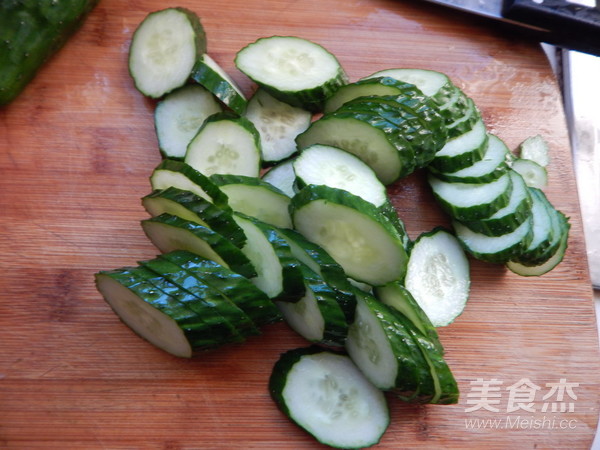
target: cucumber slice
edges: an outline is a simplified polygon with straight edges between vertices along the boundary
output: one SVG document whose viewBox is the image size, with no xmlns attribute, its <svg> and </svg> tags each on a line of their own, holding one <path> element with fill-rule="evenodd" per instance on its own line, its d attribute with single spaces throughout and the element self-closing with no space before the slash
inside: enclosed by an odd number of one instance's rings
<svg viewBox="0 0 600 450">
<path fill-rule="evenodd" d="M 441 172 L 433 167 L 429 168 L 434 175 L 444 181 L 450 182 L 471 183 L 486 183 L 494 180 L 505 174 L 508 168 L 506 161 L 509 151 L 505 143 L 496 136 L 489 135 L 483 158 L 479 161 L 466 168 L 451 173 Z"/>
<path fill-rule="evenodd" d="M 241 248 L 244 244 L 246 240 L 244 233 L 232 218 L 231 211 L 219 208 L 205 199 L 191 192 L 182 190 L 174 187 L 170 187 L 163 190 L 154 191 L 150 194 L 142 198 L 142 204 L 151 216 L 156 217 L 164 213 L 174 215 L 186 220 L 194 222 L 209 228 L 222 235 L 230 241 L 236 246 Z"/>
<path fill-rule="evenodd" d="M 197 61 L 206 50 L 206 38 L 203 28 L 197 15 L 188 9 L 177 7 L 165 9 L 151 13 L 143 20 L 135 31 L 133 35 L 129 52 L 129 70 L 136 87 L 142 94 L 154 98 L 158 98 L 184 85 L 188 80 Z"/>
<path fill-rule="evenodd" d="M 511 163 L 511 168 L 520 174 L 523 178 L 528 186 L 541 189 L 547 186 L 548 181 L 546 168 L 533 161 L 528 159 L 516 158 Z"/>
<path fill-rule="evenodd" d="M 164 159 L 154 170 L 150 178 L 151 185 L 154 190 L 163 190 L 171 187 L 175 187 L 181 190 L 189 191 L 211 202 L 216 206 L 223 209 L 230 209 L 227 196 L 219 189 L 217 185 L 206 176 L 182 161 L 168 159 Z"/>
<path fill-rule="evenodd" d="M 193 309 L 199 314 L 208 314 L 208 307 L 212 308 L 211 310 L 218 318 L 219 322 L 227 325 L 234 333 L 238 333 L 242 336 L 258 335 L 260 332 L 250 317 L 229 298 L 208 284 L 203 282 L 197 278 L 190 275 L 179 266 L 166 259 L 158 258 L 148 260 L 140 261 L 140 265 L 148 269 L 183 290 L 198 298 L 202 299 L 204 303 L 202 309 Z M 194 307 L 190 305 L 190 310 Z"/>
<path fill-rule="evenodd" d="M 519 174 L 511 169 L 508 169 L 508 173 L 511 178 L 512 184 L 512 188 L 508 204 L 489 217 L 481 220 L 469 221 L 465 221 L 462 223 L 472 230 L 490 236 L 499 236 L 509 233 L 513 231 L 526 220 L 531 216 L 531 197 L 530 192 L 523 179 Z"/>
<path fill-rule="evenodd" d="M 474 232 L 464 225 L 455 220 L 453 224 L 456 234 L 465 249 L 476 258 L 485 261 L 495 263 L 506 263 L 529 246 L 533 238 L 532 221 L 531 216 L 512 232 L 499 236 L 488 236 Z"/>
<path fill-rule="evenodd" d="M 532 136 L 524 140 L 518 147 L 518 153 L 520 158 L 530 160 L 543 167 L 547 167 L 550 162 L 549 149 L 548 144 L 542 136 L 538 134 L 539 135 Z"/>
<path fill-rule="evenodd" d="M 447 124 L 448 136 L 450 138 L 458 137 L 472 130 L 475 125 L 482 120 L 480 112 L 472 99 L 468 98 L 467 102 L 468 102 L 467 110 L 462 116 L 457 118 L 454 122 Z"/>
<path fill-rule="evenodd" d="M 424 335 L 428 337 L 434 344 L 438 351 L 443 354 L 444 350 L 435 327 L 425 312 L 420 306 L 408 289 L 398 281 L 382 286 L 374 288 L 373 293 L 378 300 L 400 312 Z"/>
<path fill-rule="evenodd" d="M 347 77 L 337 58 L 321 46 L 308 40 L 291 36 L 272 36 L 258 39 L 238 52 L 235 59 L 235 63 L 239 70 L 245 74 L 257 84 L 279 100 L 314 112 L 322 109 L 323 102 L 341 86 L 347 83 Z"/>
<path fill-rule="evenodd" d="M 559 246 L 545 258 L 545 261 L 537 265 L 525 265 L 516 261 L 509 261 L 506 263 L 506 267 L 513 272 L 521 276 L 541 276 L 553 270 L 563 259 L 568 246 L 569 229 L 570 227 L 566 218 L 560 213 L 557 214 L 561 214 L 564 227 L 560 236 Z"/>
<path fill-rule="evenodd" d="M 322 443 L 337 448 L 365 448 L 378 443 L 389 424 L 390 418 L 386 399 L 382 392 L 370 383 L 346 355 L 335 353 L 313 346 L 288 351 L 280 356 L 273 369 L 269 382 L 269 389 L 272 399 L 287 417 Z"/>
<path fill-rule="evenodd" d="M 245 115 L 255 126 L 259 133 L 261 140 L 262 160 L 266 163 L 278 162 L 287 158 L 296 152 L 297 148 L 295 140 L 296 136 L 306 130 L 311 123 L 312 115 L 309 111 L 281 102 L 262 89 L 258 89 L 250 100 Z"/>
<path fill-rule="evenodd" d="M 415 85 L 424 94 L 429 97 L 439 105 L 444 104 L 454 94 L 455 87 L 447 75 L 431 70 L 407 68 L 394 68 L 378 71 L 365 78 L 388 77 Z"/>
<path fill-rule="evenodd" d="M 381 390 L 391 391 L 404 401 L 425 403 L 431 400 L 435 394 L 435 388 L 430 368 L 417 344 L 403 324 L 399 321 L 397 312 L 388 306 L 378 301 L 372 295 L 357 289 L 357 307 L 355 321 L 350 325 L 346 345 L 346 349 L 351 359 L 363 373 L 368 380 Z"/>
<path fill-rule="evenodd" d="M 241 274 L 248 277 L 256 276 L 256 272 L 250 261 L 241 250 L 220 234 L 206 227 L 170 214 L 165 214 L 149 219 L 143 220 L 141 224 L 144 231 L 148 237 L 161 252 L 165 253 L 177 250 L 186 250 L 212 260 Z"/>
<path fill-rule="evenodd" d="M 293 167 L 294 158 L 293 158 L 280 162 L 280 163 L 272 167 L 262 175 L 262 180 L 270 184 L 291 198 L 295 195 L 296 191 L 294 186 L 296 176 Z"/>
<path fill-rule="evenodd" d="M 282 319 L 278 309 L 270 299 L 247 278 L 222 266 L 215 262 L 186 251 L 176 251 L 160 255 L 159 258 L 165 259 L 178 266 L 187 273 L 218 290 L 232 301 L 249 316 L 256 325 L 260 326 L 277 322 Z"/>
<path fill-rule="evenodd" d="M 245 112 L 248 102 L 242 91 L 232 78 L 228 75 L 212 57 L 204 53 L 197 62 L 194 67 L 191 74 L 191 78 L 212 93 L 216 97 L 235 112 L 241 115 Z"/>
<path fill-rule="evenodd" d="M 271 230 L 267 230 L 260 222 L 253 218 L 236 213 L 233 218 L 244 231 L 248 239 L 242 251 L 251 262 L 256 271 L 256 275 L 250 278 L 253 283 L 271 299 L 290 296 L 286 300 L 297 301 L 299 292 L 304 293 L 301 277 L 297 272 L 298 268 L 298 262 L 292 255 L 286 241 Z"/>
<path fill-rule="evenodd" d="M 398 129 L 388 122 L 381 119 L 376 120 L 376 115 L 365 111 L 365 116 L 358 116 L 354 113 L 337 111 L 326 115 L 313 122 L 308 129 L 297 137 L 298 146 L 301 150 L 314 144 L 328 145 L 342 149 L 358 157 L 373 169 L 380 181 L 387 186 L 402 176 L 413 171 L 415 166 L 414 151 L 408 142 L 392 135 Z"/>
<path fill-rule="evenodd" d="M 216 101 L 212 94 L 202 87 L 195 85 L 187 85 L 168 94 L 157 104 L 154 114 L 154 123 L 160 150 L 164 157 L 180 159 L 184 158 L 187 146 L 198 131 L 207 117 L 222 111 L 220 104 Z"/>
<path fill-rule="evenodd" d="M 335 111 L 347 102 L 360 97 L 375 96 L 398 95 L 409 89 L 417 89 L 414 85 L 388 77 L 377 77 L 364 79 L 342 86 L 330 97 L 326 100 L 323 113 L 327 113 Z"/>
<path fill-rule="evenodd" d="M 195 348 L 203 348 L 216 341 L 207 334 L 202 318 L 172 297 L 159 290 L 155 286 L 136 275 L 139 268 L 125 268 L 109 271 L 103 271 L 95 274 L 96 287 L 103 297 L 120 319 L 138 335 L 157 347 L 173 355 L 180 357 L 191 357 Z"/>
<path fill-rule="evenodd" d="M 300 335 L 311 342 L 329 346 L 343 348 L 348 330 L 348 325 L 344 311 L 336 297 L 336 291 L 325 282 L 318 274 L 302 263 L 299 264 L 304 281 L 305 293 L 297 302 L 286 302 L 278 301 L 277 304 L 287 324 Z"/>
<path fill-rule="evenodd" d="M 258 177 L 261 163 L 260 137 L 254 125 L 247 119 L 227 113 L 219 113 L 206 119 L 202 127 L 188 145 L 185 157 L 185 162 L 198 171 L 208 176 L 216 173 L 242 175 L 253 177 Z"/>
<path fill-rule="evenodd" d="M 446 326 L 453 322 L 464 310 L 469 296 L 470 286 L 470 270 L 468 260 L 458 240 L 449 232 L 441 228 L 437 228 L 429 232 L 421 234 L 413 244 L 409 258 L 405 281 L 406 288 L 423 310 L 433 325 L 437 327 Z"/>
<path fill-rule="evenodd" d="M 286 194 L 260 178 L 237 175 L 226 175 L 216 174 L 211 176 L 211 180 L 228 196 L 230 206 L 233 210 L 258 219 L 266 223 L 285 228 L 291 228 L 292 224 L 288 208 L 291 200 Z"/>
<path fill-rule="evenodd" d="M 495 180 L 487 183 L 450 183 L 441 180 L 430 173 L 428 177 L 428 181 L 434 195 L 442 209 L 455 219 L 463 221 L 472 221 L 487 218 L 508 204 L 512 188 L 512 179 L 508 172 Z"/>
<path fill-rule="evenodd" d="M 320 277 L 336 292 L 336 298 L 344 313 L 347 323 L 353 322 L 356 306 L 356 299 L 354 293 L 354 289 L 341 266 L 321 247 L 309 241 L 300 234 L 294 230 L 284 229 L 279 230 L 286 240 L 293 255 L 301 262 L 313 271 Z"/>
<path fill-rule="evenodd" d="M 292 200 L 290 208 L 295 229 L 311 241 L 324 248 L 343 268 L 348 276 L 375 286 L 403 278 L 406 269 L 407 257 L 401 234 L 377 208 L 368 202 L 343 190 L 322 186 L 310 185 L 299 192 Z"/>
<path fill-rule="evenodd" d="M 462 90 L 457 87 L 455 87 L 451 95 L 445 103 L 439 104 L 439 110 L 440 114 L 445 120 L 446 125 L 450 125 L 460 118 L 465 116 L 471 106 L 471 100 Z"/>
<path fill-rule="evenodd" d="M 386 189 L 369 166 L 357 157 L 343 150 L 330 146 L 315 144 L 304 149 L 292 164 L 297 178 L 299 189 L 309 184 L 324 185 L 345 190 L 364 199 L 378 207 L 384 204 L 388 199 Z"/>
<path fill-rule="evenodd" d="M 448 140 L 442 149 L 437 152 L 430 164 L 440 172 L 451 173 L 466 168 L 483 159 L 483 157 L 487 144 L 488 134 L 483 120 L 479 120 L 473 126 L 471 130 L 461 135 Z"/>
</svg>

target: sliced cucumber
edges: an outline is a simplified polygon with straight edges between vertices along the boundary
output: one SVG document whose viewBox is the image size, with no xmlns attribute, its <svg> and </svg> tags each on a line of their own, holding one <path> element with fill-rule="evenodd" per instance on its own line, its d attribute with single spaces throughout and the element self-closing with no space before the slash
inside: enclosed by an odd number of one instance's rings
<svg viewBox="0 0 600 450">
<path fill-rule="evenodd" d="M 216 174 L 211 176 L 211 180 L 228 196 L 229 204 L 234 211 L 237 211 L 265 222 L 280 227 L 291 228 L 292 224 L 290 215 L 288 210 L 291 198 L 270 184 L 259 178 L 239 175 L 226 175 Z"/>
<path fill-rule="evenodd" d="M 495 263 L 506 263 L 529 246 L 533 237 L 531 216 L 512 232 L 499 236 L 488 236 L 474 232 L 464 225 L 455 220 L 453 224 L 456 234 L 465 249 L 476 258 L 485 261 Z"/>
<path fill-rule="evenodd" d="M 197 61 L 206 50 L 206 38 L 203 28 L 197 15 L 188 9 L 179 7 L 165 9 L 151 13 L 141 22 L 133 35 L 129 52 L 129 70 L 137 89 L 143 94 L 150 97 L 157 98 L 182 86 L 187 82 Z"/>
<path fill-rule="evenodd" d="M 222 293 L 232 301 L 248 315 L 257 326 L 273 323 L 281 320 L 281 315 L 273 302 L 247 278 L 222 266 L 215 262 L 186 251 L 176 251 L 160 255 L 159 258 L 165 259 L 177 265 L 184 271 L 197 278 L 203 283 L 208 284 Z"/>
<path fill-rule="evenodd" d="M 486 183 L 494 180 L 505 174 L 508 168 L 506 161 L 509 150 L 505 143 L 496 136 L 489 135 L 483 158 L 479 161 L 466 168 L 451 173 L 445 172 L 441 172 L 431 166 L 430 170 L 440 179 L 449 182 L 472 183 Z"/>
<path fill-rule="evenodd" d="M 284 102 L 312 111 L 321 110 L 325 99 L 332 95 L 340 86 L 347 83 L 347 77 L 337 58 L 321 46 L 308 40 L 291 36 L 272 36 L 259 39 L 238 52 L 235 59 L 236 66 L 252 80 L 275 97 Z"/>
<path fill-rule="evenodd" d="M 417 86 L 421 92 L 429 97 L 439 105 L 444 104 L 454 94 L 455 87 L 447 75 L 431 70 L 407 68 L 394 68 L 379 71 L 365 78 L 390 77 Z"/>
<path fill-rule="evenodd" d="M 409 142 L 392 135 L 398 128 L 367 111 L 361 116 L 348 112 L 341 112 L 337 111 L 326 115 L 315 121 L 311 125 L 306 131 L 298 136 L 297 141 L 299 148 L 302 149 L 314 144 L 328 145 L 340 148 L 357 156 L 373 169 L 380 181 L 386 185 L 390 184 L 402 176 L 413 171 L 415 167 L 414 151 Z"/>
<path fill-rule="evenodd" d="M 219 113 L 206 119 L 202 127 L 188 145 L 185 158 L 186 163 L 200 172 L 208 176 L 215 174 L 231 174 L 258 177 L 261 163 L 260 137 L 257 130 L 249 120 L 226 113 Z"/>
<path fill-rule="evenodd" d="M 216 342 L 211 338 L 203 319 L 198 315 L 170 296 L 159 290 L 152 284 L 139 277 L 136 273 L 139 268 L 127 268 L 100 272 L 95 275 L 96 287 L 120 319 L 141 337 L 162 350 L 179 357 L 191 357 L 196 348 L 204 348 Z"/>
<path fill-rule="evenodd" d="M 547 171 L 544 167 L 531 160 L 519 158 L 515 158 L 511 163 L 511 168 L 520 174 L 523 178 L 528 186 L 540 189 L 546 187 L 548 182 Z"/>
<path fill-rule="evenodd" d="M 379 77 L 375 78 L 366 78 L 353 83 L 348 84 L 341 87 L 330 97 L 327 100 L 324 107 L 324 113 L 334 112 L 345 103 L 356 98 L 368 96 L 375 96 L 398 95 L 404 91 L 411 88 L 416 88 L 414 85 L 388 77 Z"/>
<path fill-rule="evenodd" d="M 458 220 L 465 221 L 473 221 L 489 217 L 509 203 L 512 186 L 512 179 L 507 172 L 496 180 L 486 183 L 451 183 L 443 181 L 429 173 L 428 180 L 435 197 L 440 205 L 449 215 Z"/>
<path fill-rule="evenodd" d="M 180 266 L 171 262 L 166 259 L 156 258 L 149 260 L 141 261 L 140 265 L 152 271 L 192 295 L 203 300 L 202 308 L 193 310 L 199 314 L 208 315 L 208 307 L 212 308 L 211 310 L 216 316 L 219 323 L 226 324 L 233 332 L 237 332 L 243 336 L 257 335 L 261 333 L 250 317 L 229 298 L 219 291 L 195 277 L 182 270 Z M 194 303 L 190 308 L 193 308 Z"/>
<path fill-rule="evenodd" d="M 154 123 L 160 150 L 164 157 L 183 159 L 188 145 L 202 125 L 205 119 L 223 110 L 212 94 L 202 87 L 197 85 L 187 85 L 168 94 L 157 104 L 154 114 Z"/>
<path fill-rule="evenodd" d="M 468 167 L 482 159 L 486 148 L 488 138 L 488 134 L 483 120 L 479 120 L 473 126 L 471 130 L 463 134 L 448 140 L 442 149 L 437 152 L 430 164 L 439 171 L 449 173 L 457 171 Z"/>
<path fill-rule="evenodd" d="M 346 350 L 353 361 L 370 381 L 378 388 L 387 391 L 392 391 L 404 401 L 427 403 L 435 396 L 435 388 L 430 368 L 418 346 L 406 328 L 398 319 L 392 308 L 376 300 L 372 295 L 360 290 L 356 290 L 357 306 L 355 320 L 350 326 L 346 343 Z"/>
<path fill-rule="evenodd" d="M 297 178 L 299 189 L 309 184 L 324 185 L 345 190 L 364 199 L 378 207 L 384 204 L 388 199 L 386 189 L 369 166 L 357 157 L 350 153 L 332 146 L 314 144 L 304 149 L 293 163 L 294 172 Z"/>
<path fill-rule="evenodd" d="M 296 191 L 295 186 L 295 173 L 293 167 L 294 158 L 293 158 L 281 162 L 273 167 L 263 174 L 262 179 L 281 191 L 291 198 L 295 195 Z"/>
<path fill-rule="evenodd" d="M 407 288 L 401 283 L 397 281 L 382 286 L 374 288 L 373 293 L 378 300 L 402 313 L 421 333 L 429 338 L 435 345 L 438 351 L 443 354 L 444 350 L 435 327 L 425 312 L 421 307 Z"/>
<path fill-rule="evenodd" d="M 395 280 L 402 279 L 406 269 L 407 257 L 401 234 L 378 209 L 368 202 L 343 190 L 322 186 L 310 185 L 299 192 L 292 200 L 290 207 L 293 222 L 296 229 L 309 240 L 321 246 L 341 265 L 349 277 L 374 285 L 383 285 Z"/>
<path fill-rule="evenodd" d="M 543 167 L 547 167 L 550 161 L 548 144 L 542 136 L 538 134 L 539 135 L 532 136 L 526 139 L 519 145 L 518 152 L 520 158 L 530 160 Z"/>
<path fill-rule="evenodd" d="M 304 264 L 300 263 L 306 293 L 297 302 L 287 302 L 279 301 L 277 304 L 285 320 L 291 328 L 304 338 L 311 342 L 329 346 L 343 348 L 348 330 L 348 323 L 342 307 L 337 299 L 337 292 L 314 271 Z"/>
<path fill-rule="evenodd" d="M 254 124 L 260 135 L 261 139 L 262 161 L 268 163 L 278 162 L 287 158 L 296 152 L 297 148 L 295 140 L 296 136 L 306 130 L 311 123 L 312 115 L 309 111 L 281 102 L 262 89 L 258 89 L 249 101 L 245 116 Z"/>
<path fill-rule="evenodd" d="M 482 120 L 482 118 L 479 110 L 472 99 L 468 97 L 468 107 L 464 114 L 456 119 L 453 123 L 447 124 L 448 136 L 450 138 L 458 137 L 472 130 L 475 125 Z"/>
<path fill-rule="evenodd" d="M 449 325 L 463 312 L 469 296 L 470 286 L 470 270 L 468 260 L 459 242 L 454 235 L 442 228 L 437 228 L 429 232 L 421 234 L 414 242 L 410 253 L 405 281 L 405 286 L 429 318 L 432 324 L 437 327 Z"/>
<path fill-rule="evenodd" d="M 175 187 L 181 190 L 189 191 L 211 202 L 221 209 L 230 209 L 228 203 L 228 198 L 219 188 L 219 187 L 206 176 L 184 162 L 170 159 L 164 159 L 154 170 L 150 178 L 151 187 L 155 190 L 163 190 L 171 187 Z"/>
<path fill-rule="evenodd" d="M 346 355 L 335 353 L 313 346 L 314 347 L 290 350 L 280 356 L 273 369 L 269 382 L 269 391 L 274 401 L 287 417 L 322 443 L 337 448 L 364 448 L 377 444 L 388 426 L 390 418 L 386 399 L 382 392 L 370 383 Z"/>
<path fill-rule="evenodd" d="M 519 174 L 511 169 L 507 169 L 512 181 L 512 188 L 508 204 L 489 217 L 481 220 L 467 221 L 462 223 L 474 231 L 491 236 L 499 236 L 509 233 L 513 231 L 526 220 L 531 216 L 531 197 L 530 192 L 523 179 Z"/>
<path fill-rule="evenodd" d="M 150 194 L 142 198 L 142 204 L 151 216 L 155 217 L 165 213 L 171 214 L 207 227 L 222 235 L 238 247 L 242 247 L 247 239 L 243 232 L 233 219 L 230 210 L 219 208 L 205 199 L 189 191 L 185 191 L 175 187 L 170 187 L 163 190 L 154 191 Z"/>
<path fill-rule="evenodd" d="M 191 78 L 209 91 L 226 105 L 238 114 L 243 114 L 247 107 L 248 101 L 240 88 L 236 83 L 216 61 L 205 52 L 197 62 L 194 67 L 191 74 Z"/>
<path fill-rule="evenodd" d="M 206 227 L 170 214 L 165 214 L 141 221 L 143 230 L 156 247 L 163 253 L 179 250 L 187 250 L 214 261 L 243 275 L 249 277 L 255 276 L 256 272 L 251 263 L 241 250 L 220 234 Z"/>
</svg>

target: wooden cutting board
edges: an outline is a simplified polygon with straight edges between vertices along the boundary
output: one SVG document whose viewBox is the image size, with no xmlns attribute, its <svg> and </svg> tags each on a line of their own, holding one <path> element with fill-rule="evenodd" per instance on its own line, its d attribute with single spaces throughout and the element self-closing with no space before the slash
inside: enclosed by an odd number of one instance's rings
<svg viewBox="0 0 600 450">
<path fill-rule="evenodd" d="M 523 138 L 540 133 L 550 142 L 552 156 L 547 193 L 552 202 L 572 219 L 571 242 L 564 262 L 546 277 L 523 279 L 495 265 L 472 261 L 472 292 L 466 312 L 452 325 L 440 330 L 448 361 L 463 392 L 459 404 L 450 406 L 412 406 L 389 397 L 393 423 L 377 448 L 589 448 L 596 429 L 600 397 L 597 333 L 566 127 L 557 83 L 539 46 L 512 36 L 505 28 L 419 2 L 392 1 L 276 0 L 182 1 L 178 3 L 102 1 L 79 32 L 43 70 L 17 101 L 0 112 L 0 447 L 6 448 L 281 449 L 320 448 L 315 441 L 289 422 L 272 404 L 267 391 L 267 377 L 280 352 L 307 344 L 281 323 L 264 329 L 264 334 L 240 346 L 229 346 L 189 360 L 176 359 L 144 342 L 121 323 L 94 289 L 94 272 L 129 265 L 157 254 L 138 224 L 146 216 L 139 198 L 149 192 L 148 176 L 160 160 L 151 117 L 154 104 L 135 91 L 127 70 L 127 53 L 132 32 L 148 12 L 170 6 L 186 6 L 200 14 L 208 35 L 210 53 L 249 94 L 253 87 L 233 65 L 234 52 L 263 35 L 297 35 L 316 41 L 336 54 L 352 80 L 389 67 L 421 67 L 445 72 L 476 101 L 489 128 L 514 149 Z M 449 225 L 424 183 L 422 172 L 392 185 L 389 192 L 412 237 L 437 225 Z"/>
</svg>

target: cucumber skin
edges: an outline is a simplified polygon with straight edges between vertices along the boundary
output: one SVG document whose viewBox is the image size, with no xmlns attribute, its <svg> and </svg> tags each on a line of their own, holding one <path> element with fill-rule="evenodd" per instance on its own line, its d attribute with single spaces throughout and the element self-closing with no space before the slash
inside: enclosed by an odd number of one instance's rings
<svg viewBox="0 0 600 450">
<path fill-rule="evenodd" d="M 182 161 L 171 159 L 164 159 L 154 170 L 150 178 L 151 185 L 156 189 L 156 183 L 152 181 L 156 175 L 161 171 L 165 171 L 179 173 L 198 186 L 209 196 L 213 204 L 221 208 L 231 210 L 228 203 L 228 196 L 220 190 L 219 187 L 206 176 L 189 165 Z"/>
<path fill-rule="evenodd" d="M 175 187 L 170 187 L 163 190 L 156 190 L 142 198 L 142 204 L 151 215 L 156 217 L 163 213 L 167 213 L 177 215 L 168 208 L 162 202 L 172 203 L 186 209 L 190 214 L 195 216 L 206 223 L 208 227 L 221 234 L 233 243 L 237 247 L 242 248 L 246 241 L 246 237 L 242 230 L 232 218 L 231 211 L 222 209 L 209 202 L 205 199 L 191 192 L 182 190 Z"/>
<path fill-rule="evenodd" d="M 45 0 L 36 1 L 32 0 L 3 0 L 0 4 L 0 105 L 6 105 L 16 98 L 33 78 L 44 63 L 58 51 L 79 28 L 89 13 L 97 5 L 99 0 L 61 0 L 60 5 L 56 2 Z"/>
<path fill-rule="evenodd" d="M 280 322 L 282 318 L 275 304 L 247 278 L 222 266 L 215 262 L 186 251 L 175 251 L 158 256 L 178 265 L 185 271 L 220 291 L 236 304 L 259 326 Z"/>
</svg>

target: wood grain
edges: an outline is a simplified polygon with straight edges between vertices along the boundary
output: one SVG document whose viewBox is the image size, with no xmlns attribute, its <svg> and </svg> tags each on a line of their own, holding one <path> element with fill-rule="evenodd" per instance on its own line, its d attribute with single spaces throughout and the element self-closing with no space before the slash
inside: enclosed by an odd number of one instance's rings
<svg viewBox="0 0 600 450">
<path fill-rule="evenodd" d="M 241 346 L 231 346 L 188 360 L 174 358 L 144 342 L 120 322 L 94 289 L 93 278 L 95 271 L 129 265 L 157 254 L 138 224 L 145 216 L 139 199 L 149 191 L 148 176 L 160 159 L 152 124 L 153 102 L 143 98 L 133 87 L 127 71 L 127 52 L 132 32 L 148 12 L 169 6 L 160 1 L 126 2 L 103 0 L 74 38 L 47 64 L 18 100 L 0 112 L 0 360 L 0 448 L 97 448 L 306 449 L 320 446 L 284 418 L 272 404 L 265 386 L 272 366 L 280 352 L 306 344 L 281 323 L 264 329 L 264 334 Z M 352 80 L 389 67 L 423 67 L 445 72 L 478 103 L 489 129 L 513 148 L 527 136 L 540 133 L 550 141 L 552 156 L 547 193 L 554 204 L 572 219 L 572 235 L 565 261 L 549 275 L 534 279 L 521 278 L 495 265 L 472 261 L 472 292 L 467 311 L 452 325 L 440 330 L 448 359 L 463 393 L 458 406 L 411 406 L 390 397 L 392 424 L 377 448 L 589 448 L 596 428 L 600 400 L 598 344 L 592 298 L 565 121 L 556 81 L 539 47 L 482 21 L 419 2 L 381 0 L 336 2 L 332 0 L 232 0 L 217 4 L 203 0 L 179 2 L 200 14 L 209 39 L 209 52 L 249 94 L 253 87 L 232 64 L 236 51 L 261 36 L 295 34 L 318 42 L 336 54 Z M 448 221 L 431 197 L 420 172 L 390 187 L 390 194 L 412 237 Z M 541 412 L 548 383 L 558 383 L 561 378 L 575 384 L 574 412 L 558 413 Z M 502 381 L 500 411 L 467 411 L 476 379 Z M 508 412 L 509 386 L 526 378 L 540 388 L 531 411 Z M 500 420 L 505 425 L 509 427 L 470 429 L 467 419 Z M 512 425 L 518 416 L 539 422 L 539 426 Z"/>
</svg>

